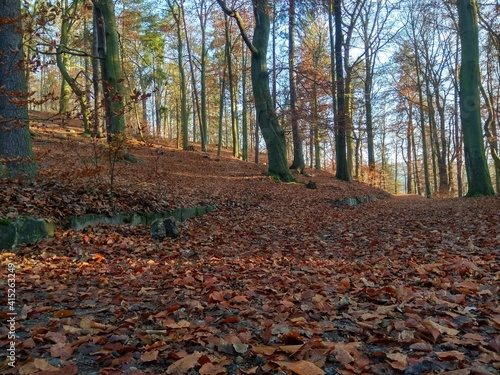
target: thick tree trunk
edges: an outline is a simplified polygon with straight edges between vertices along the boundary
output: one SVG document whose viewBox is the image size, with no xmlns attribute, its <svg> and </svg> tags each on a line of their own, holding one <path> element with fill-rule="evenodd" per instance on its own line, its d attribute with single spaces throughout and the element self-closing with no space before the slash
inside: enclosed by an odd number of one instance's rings
<svg viewBox="0 0 500 375">
<path fill-rule="evenodd" d="M 268 0 L 253 0 L 254 13 L 255 17 L 255 26 L 253 39 L 252 43 L 257 51 L 252 51 L 251 66 L 253 91 L 256 111 L 256 117 L 263 135 L 267 147 L 269 164 L 269 173 L 277 176 L 283 181 L 292 181 L 294 180 L 288 167 L 286 151 L 285 135 L 283 130 L 280 128 L 275 110 L 273 106 L 269 86 L 269 73 L 267 67 L 267 52 L 270 33 L 270 27 L 269 4 Z"/>
<path fill-rule="evenodd" d="M 98 10 L 103 22 L 105 43 L 104 60 L 103 64 L 105 68 L 100 72 L 103 76 L 104 93 L 107 109 L 107 121 L 108 141 L 110 142 L 125 137 L 125 124 L 123 94 L 123 82 L 120 58 L 118 32 L 116 28 L 116 22 L 114 4 L 114 0 L 93 0 L 94 7 Z"/>
<path fill-rule="evenodd" d="M 0 0 L 0 19 L 7 21 L 0 28 L 0 153 L 0 178 L 8 177 L 12 178 L 33 179 L 36 174 L 36 163 L 33 155 L 29 127 L 27 103 L 28 98 L 26 90 L 26 77 L 23 64 L 24 59 L 22 41 L 22 33 L 20 17 L 20 0 Z"/>
<path fill-rule="evenodd" d="M 241 18 L 237 11 L 227 8 L 223 0 L 217 0 L 217 1 L 226 14 L 235 18 L 243 39 L 249 48 L 252 54 L 251 63 L 251 74 L 256 113 L 256 120 L 259 125 L 267 147 L 269 165 L 268 173 L 275 176 L 283 181 L 294 181 L 287 164 L 286 145 L 284 131 L 280 128 L 274 106 L 273 106 L 269 83 L 269 73 L 267 67 L 267 55 L 270 33 L 270 11 L 269 0 L 252 0 L 254 12 L 255 25 L 252 43 L 244 30 Z"/>
<path fill-rule="evenodd" d="M 480 98 L 479 87 L 480 83 L 479 62 L 478 24 L 477 17 L 477 0 L 457 0 L 459 19 L 459 30 L 462 48 L 460 75 L 460 107 L 462 130 L 463 134 L 465 163 L 468 180 L 468 189 L 467 196 L 493 195 L 494 193 L 486 158 L 482 132 Z"/>
<path fill-rule="evenodd" d="M 335 135 L 336 153 L 336 176 L 338 179 L 350 182 L 352 178 L 347 157 L 347 141 L 346 136 L 347 130 L 346 115 L 345 92 L 345 88 L 342 50 L 343 46 L 342 13 L 342 0 L 334 0 L 335 39 L 336 86 L 337 98 L 337 119 Z"/>
</svg>

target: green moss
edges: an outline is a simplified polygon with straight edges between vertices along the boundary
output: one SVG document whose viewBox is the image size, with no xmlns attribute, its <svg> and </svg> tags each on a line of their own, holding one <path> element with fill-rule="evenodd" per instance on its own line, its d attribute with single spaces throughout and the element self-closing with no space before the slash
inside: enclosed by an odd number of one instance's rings
<svg viewBox="0 0 500 375">
<path fill-rule="evenodd" d="M 0 225 L 7 225 L 11 224 L 11 220 L 7 219 L 0 219 Z"/>
</svg>

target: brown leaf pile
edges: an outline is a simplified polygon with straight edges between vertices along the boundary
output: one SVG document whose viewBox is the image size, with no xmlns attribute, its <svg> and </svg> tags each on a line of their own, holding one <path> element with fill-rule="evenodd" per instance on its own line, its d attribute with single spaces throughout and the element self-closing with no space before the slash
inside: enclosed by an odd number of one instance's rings
<svg viewBox="0 0 500 375">
<path fill-rule="evenodd" d="M 71 135 L 61 140 L 53 129 L 38 128 L 36 141 L 38 155 L 42 154 L 40 180 L 27 186 L 8 181 L 0 186 L 1 215 L 9 217 L 28 213 L 60 219 L 71 214 L 133 210 L 155 210 L 211 203 L 218 208 L 210 214 L 184 222 L 179 239 L 153 242 L 146 227 L 100 225 L 83 231 L 58 230 L 54 239 L 23 246 L 15 253 L 3 251 L 0 255 L 0 278 L 7 281 L 7 263 L 16 265 L 16 368 L 9 367 L 7 359 L 0 364 L 0 372 L 7 374 L 343 374 L 496 374 L 500 369 L 500 309 L 499 305 L 500 197 L 473 199 L 426 199 L 415 197 L 391 197 L 359 183 L 345 184 L 324 173 L 309 178 L 318 184 L 318 190 L 307 189 L 301 184 L 280 184 L 263 175 L 265 167 L 209 153 L 175 151 L 166 144 L 130 145 L 131 151 L 142 159 L 138 164 L 119 163 L 118 182 L 113 188 L 96 182 L 107 177 L 106 167 L 92 175 L 88 168 L 92 146 L 89 140 Z M 377 195 L 381 200 L 352 207 L 338 204 L 338 199 Z M 0 337 L 7 337 L 8 326 L 0 327 Z M 1 352 L 6 353 L 8 340 L 2 340 Z M 2 311 L 2 323 L 9 317 Z"/>
</svg>

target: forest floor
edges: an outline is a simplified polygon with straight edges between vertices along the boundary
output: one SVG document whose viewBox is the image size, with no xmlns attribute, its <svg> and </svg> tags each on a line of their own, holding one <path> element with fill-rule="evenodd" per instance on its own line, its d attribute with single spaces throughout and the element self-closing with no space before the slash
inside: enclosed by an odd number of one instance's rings
<svg viewBox="0 0 500 375">
<path fill-rule="evenodd" d="M 219 158 L 213 146 L 208 152 L 176 150 L 168 141 L 130 142 L 126 147 L 141 160 L 136 163 L 118 162 L 115 167 L 113 186 L 109 184 L 111 174 L 103 145 L 79 135 L 79 124 L 56 125 L 53 120 L 34 123 L 34 145 L 39 165 L 39 177 L 34 183 L 0 182 L 0 218 L 14 219 L 20 215 L 42 216 L 60 223 L 69 215 L 131 211 L 161 211 L 183 206 L 214 205 L 215 211 L 181 224 L 181 236 L 159 242 L 151 239 L 147 226 L 99 225 L 80 231 L 58 228 L 54 238 L 0 252 L 2 291 L 0 366 L 1 374 L 288 374 L 409 374 L 497 374 L 500 369 L 500 197 L 457 199 L 426 199 L 414 196 L 393 196 L 358 182 L 346 183 L 325 172 L 311 172 L 312 177 L 298 176 L 299 180 L 316 182 L 317 189 L 307 189 L 303 183 L 280 183 L 265 175 L 266 166 L 233 159 L 226 150 Z M 10 264 L 15 265 L 15 327 L 8 323 L 7 282 Z M 343 198 L 377 196 L 377 201 L 353 206 L 339 203 Z M 15 330 L 15 366 L 9 366 L 10 330 Z"/>
</svg>

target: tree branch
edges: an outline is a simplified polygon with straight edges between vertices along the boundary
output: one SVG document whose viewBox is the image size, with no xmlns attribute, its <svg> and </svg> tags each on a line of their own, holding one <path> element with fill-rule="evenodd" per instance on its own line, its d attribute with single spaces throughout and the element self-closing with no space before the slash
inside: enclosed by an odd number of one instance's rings
<svg viewBox="0 0 500 375">
<path fill-rule="evenodd" d="M 253 54 L 257 54 L 259 53 L 258 49 L 254 46 L 248 37 L 244 28 L 242 19 L 238 11 L 229 9 L 223 0 L 216 0 L 226 15 L 235 19 L 241 35 L 245 43 L 250 50 Z"/>
</svg>

